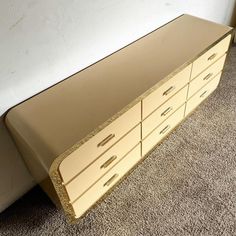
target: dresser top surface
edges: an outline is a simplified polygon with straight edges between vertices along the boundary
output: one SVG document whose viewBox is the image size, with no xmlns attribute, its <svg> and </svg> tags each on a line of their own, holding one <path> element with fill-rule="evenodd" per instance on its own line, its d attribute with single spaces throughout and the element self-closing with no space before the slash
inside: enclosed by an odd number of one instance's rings
<svg viewBox="0 0 236 236">
<path fill-rule="evenodd" d="M 211 45 L 231 31 L 230 27 L 225 26 L 214 23 L 188 15 L 182 15 L 169 23 L 116 52 L 54 86 L 33 97 L 10 110 L 7 116 L 7 122 L 19 133 L 26 139 L 31 137 L 49 148 L 54 155 L 59 155 L 92 132 L 94 130 L 127 106 L 164 78 L 183 67 L 190 62 Z"/>
</svg>

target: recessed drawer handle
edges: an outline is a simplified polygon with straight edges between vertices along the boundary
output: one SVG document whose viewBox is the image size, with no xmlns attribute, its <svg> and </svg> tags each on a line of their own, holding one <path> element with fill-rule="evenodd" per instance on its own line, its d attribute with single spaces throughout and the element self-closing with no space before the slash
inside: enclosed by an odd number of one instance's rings
<svg viewBox="0 0 236 236">
<path fill-rule="evenodd" d="M 114 155 L 108 159 L 104 164 L 100 166 L 101 170 L 103 168 L 107 168 L 113 161 L 117 159 L 117 157 L 118 156 Z"/>
<path fill-rule="evenodd" d="M 162 116 L 166 116 L 169 112 L 173 110 L 173 107 L 169 107 L 160 115 Z"/>
<path fill-rule="evenodd" d="M 96 146 L 101 147 L 102 147 L 115 137 L 115 134 L 111 134 L 109 135 L 102 141 Z"/>
<path fill-rule="evenodd" d="M 119 175 L 118 174 L 114 174 L 103 186 L 106 187 L 104 186 L 109 186 Z"/>
<path fill-rule="evenodd" d="M 160 134 L 162 134 L 166 133 L 167 129 L 168 131 L 170 127 L 170 125 L 167 125 L 164 129 L 160 131 Z"/>
<path fill-rule="evenodd" d="M 207 92 L 207 90 L 203 92 L 200 96 L 200 98 L 204 97 L 204 96 Z"/>
<path fill-rule="evenodd" d="M 208 59 L 209 60 L 213 60 L 217 55 L 217 53 L 215 53 L 211 55 Z"/>
<path fill-rule="evenodd" d="M 213 74 L 214 73 L 209 73 L 208 75 L 203 78 L 203 80 L 208 80 Z"/>
<path fill-rule="evenodd" d="M 172 86 L 169 88 L 164 92 L 163 91 L 163 96 L 165 96 L 172 92 L 175 88 L 175 86 Z"/>
</svg>

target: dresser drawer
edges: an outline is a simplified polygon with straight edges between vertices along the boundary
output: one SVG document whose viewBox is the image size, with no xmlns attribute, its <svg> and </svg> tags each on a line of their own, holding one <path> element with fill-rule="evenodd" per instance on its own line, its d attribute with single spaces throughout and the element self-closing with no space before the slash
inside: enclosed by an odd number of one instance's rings
<svg viewBox="0 0 236 236">
<path fill-rule="evenodd" d="M 141 159 L 141 155 L 140 144 L 136 147 L 126 156 L 115 166 L 104 176 L 100 179 L 86 192 L 78 199 L 72 204 L 76 217 L 77 218 L 79 217 L 87 210 L 98 200 L 121 178 Z"/>
<path fill-rule="evenodd" d="M 191 76 L 191 78 L 194 78 L 199 74 L 205 69 L 209 66 L 216 61 L 227 52 L 231 38 L 231 35 L 228 35 L 227 37 L 222 40 L 217 44 L 210 49 L 205 53 L 198 58 L 198 59 L 193 62 L 193 66 Z"/>
<path fill-rule="evenodd" d="M 191 98 L 188 101 L 186 105 L 186 110 L 185 115 L 187 115 L 195 108 L 207 97 L 216 89 L 220 80 L 221 74 L 223 73 L 219 73 L 218 75 L 207 84 Z"/>
<path fill-rule="evenodd" d="M 191 64 L 184 69 L 180 72 L 171 78 L 166 82 L 149 95 L 145 98 L 143 100 L 143 118 L 145 118 L 152 112 L 166 101 L 182 88 L 189 82 L 191 69 Z"/>
<path fill-rule="evenodd" d="M 76 150 L 67 157 L 62 161 L 59 167 L 60 174 L 64 184 L 71 180 L 74 176 L 78 174 L 85 168 L 94 161 L 97 157 L 103 153 L 115 143 L 123 136 L 134 127 L 141 121 L 141 104 L 140 102 L 137 104 L 111 123 L 111 124 L 106 127 Z"/>
<path fill-rule="evenodd" d="M 193 80 L 190 83 L 189 87 L 188 98 L 189 98 L 205 85 L 207 83 L 219 73 L 223 68 L 226 57 L 226 54 L 222 57 L 207 69 L 198 76 Z"/>
<path fill-rule="evenodd" d="M 142 145 L 142 156 L 143 156 L 149 151 L 164 137 L 183 119 L 184 115 L 185 105 L 184 105 L 180 108 L 165 121 L 157 128 L 143 140 Z"/>
<path fill-rule="evenodd" d="M 92 185 L 103 175 L 117 163 L 132 149 L 140 142 L 141 138 L 141 125 L 139 124 L 117 143 L 106 152 L 94 162 L 86 169 L 74 179 L 69 183 L 65 186 L 66 190 L 71 201 L 73 201 L 85 191 Z"/>
<path fill-rule="evenodd" d="M 143 137 L 145 137 L 154 129 L 158 126 L 168 117 L 176 111 L 179 107 L 185 103 L 187 95 L 188 86 L 185 86 L 185 87 L 172 97 L 160 107 L 156 110 L 142 122 L 142 133 Z"/>
</svg>

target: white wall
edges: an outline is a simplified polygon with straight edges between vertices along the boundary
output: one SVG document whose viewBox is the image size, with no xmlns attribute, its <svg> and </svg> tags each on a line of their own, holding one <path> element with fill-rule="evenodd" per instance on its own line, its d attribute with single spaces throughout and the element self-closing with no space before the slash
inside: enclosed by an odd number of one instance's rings
<svg viewBox="0 0 236 236">
<path fill-rule="evenodd" d="M 46 1 L 34 0 L 0 0 L 0 116 L 8 109 L 31 96 L 65 78 L 120 48 L 180 15 L 186 13 L 194 15 L 224 24 L 229 24 L 235 0 L 168 0 L 98 0 L 50 0 Z M 10 167 L 20 158 L 18 153 L 2 147 L 0 151 L 0 174 L 5 169 L 9 169 L 8 175 L 13 179 L 11 189 L 16 194 L 22 192 L 22 186 L 16 184 L 19 179 L 27 183 L 23 192 L 32 185 L 32 181 L 27 175 L 22 174 L 22 178 L 13 176 L 14 169 Z M 8 140 L 7 133 L 0 133 L 1 139 Z M 19 165 L 19 169 L 24 173 L 28 172 L 23 165 Z M 1 183 L 5 178 L 0 178 L 0 187 L 6 188 L 6 183 Z M 9 160 L 7 165 L 1 159 Z"/>
<path fill-rule="evenodd" d="M 202 17 L 214 21 L 225 24 L 229 23 L 235 0 L 177 0 L 173 1 L 161 0 L 138 0 L 134 1 L 128 0 L 74 0 L 51 0 L 47 1 L 31 0 L 17 1 L 19 0 L 1 0 L 0 15 L 0 101 L 0 115 L 14 105 L 27 98 L 74 73 L 88 65 L 105 56 L 149 32 L 161 25 L 183 13 L 187 13 Z"/>
</svg>

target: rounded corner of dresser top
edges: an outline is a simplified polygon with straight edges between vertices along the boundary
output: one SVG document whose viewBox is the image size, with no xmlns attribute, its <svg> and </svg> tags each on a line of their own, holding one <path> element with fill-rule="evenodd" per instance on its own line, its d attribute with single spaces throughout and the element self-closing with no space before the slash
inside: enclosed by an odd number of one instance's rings
<svg viewBox="0 0 236 236">
<path fill-rule="evenodd" d="M 51 179 L 55 176 L 55 173 L 60 176 L 60 166 L 62 162 L 63 162 L 65 158 L 61 158 L 60 156 L 57 156 L 52 162 L 49 169 L 48 173 Z"/>
<path fill-rule="evenodd" d="M 67 158 L 69 155 L 69 154 L 65 152 L 63 153 L 62 153 L 53 160 L 50 166 L 49 171 L 50 172 L 48 172 L 51 179 L 55 179 L 56 176 L 56 179 L 61 181 L 63 184 L 65 181 L 65 180 L 62 175 L 61 173 L 63 172 L 64 164 L 65 166 L 67 162 Z"/>
<path fill-rule="evenodd" d="M 14 115 L 14 108 L 10 108 L 5 114 L 4 119 L 3 117 L 4 124 L 8 127 L 10 127 L 12 124 L 13 119 Z"/>
</svg>

